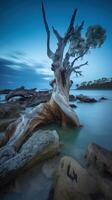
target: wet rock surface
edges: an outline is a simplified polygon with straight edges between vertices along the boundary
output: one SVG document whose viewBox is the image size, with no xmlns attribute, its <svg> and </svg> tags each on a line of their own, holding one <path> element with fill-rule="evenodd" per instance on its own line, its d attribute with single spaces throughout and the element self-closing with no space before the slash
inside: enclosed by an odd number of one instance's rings
<svg viewBox="0 0 112 200">
<path fill-rule="evenodd" d="M 80 101 L 80 102 L 89 103 L 94 103 L 98 101 L 94 98 L 91 98 L 87 96 L 85 96 L 81 94 L 77 96 L 76 95 L 76 99 Z"/>
<path fill-rule="evenodd" d="M 86 156 L 87 164 L 85 167 L 82 167 L 81 164 L 72 158 L 67 156 L 65 156 L 61 159 L 57 172 L 53 196 L 54 194 L 54 200 L 90 200 L 97 200 L 95 199 L 101 200 L 99 199 L 106 200 L 111 200 L 112 198 L 112 173 L 111 168 L 112 156 L 112 152 L 103 148 L 96 144 L 92 144 L 88 146 L 88 151 Z"/>
</svg>

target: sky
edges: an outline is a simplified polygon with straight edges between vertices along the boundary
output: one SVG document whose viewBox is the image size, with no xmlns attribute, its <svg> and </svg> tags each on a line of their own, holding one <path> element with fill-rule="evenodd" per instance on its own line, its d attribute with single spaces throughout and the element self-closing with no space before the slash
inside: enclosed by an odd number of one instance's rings
<svg viewBox="0 0 112 200">
<path fill-rule="evenodd" d="M 10 88 L 14 88 L 19 87 L 23 85 L 28 88 L 37 87 L 37 89 L 47 89 L 49 86 L 49 80 L 53 79 L 53 74 L 50 68 L 51 62 L 47 56 L 46 51 L 46 35 L 45 28 L 43 22 L 41 8 L 41 0 L 0 0 L 0 89 Z M 75 25 L 80 24 L 82 20 L 85 20 L 85 24 L 83 32 L 86 32 L 88 26 L 93 25 L 99 24 L 106 29 L 107 34 L 107 38 L 105 42 L 102 47 L 97 49 L 93 50 L 80 61 L 82 63 L 86 61 L 89 62 L 88 66 L 83 67 L 83 76 L 78 78 L 74 75 L 71 76 L 74 82 L 73 88 L 76 84 L 85 81 L 94 80 L 103 77 L 112 77 L 112 0 L 48 0 L 44 0 L 45 8 L 48 21 L 51 31 L 51 47 L 53 51 L 56 49 L 56 44 L 57 42 L 52 32 L 52 25 L 59 31 L 62 36 L 65 33 L 71 17 L 74 8 L 78 8 L 78 10 Z"/>
</svg>

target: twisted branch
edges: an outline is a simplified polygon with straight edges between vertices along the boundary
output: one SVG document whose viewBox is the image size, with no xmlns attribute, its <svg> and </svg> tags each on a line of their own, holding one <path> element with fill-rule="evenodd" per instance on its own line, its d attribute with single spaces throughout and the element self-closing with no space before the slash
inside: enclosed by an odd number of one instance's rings
<svg viewBox="0 0 112 200">
<path fill-rule="evenodd" d="M 54 53 L 51 51 L 50 46 L 50 32 L 49 28 L 46 17 L 44 6 L 43 1 L 42 3 L 42 11 L 44 23 L 47 35 L 47 54 L 49 58 L 53 60 L 54 58 Z"/>
</svg>

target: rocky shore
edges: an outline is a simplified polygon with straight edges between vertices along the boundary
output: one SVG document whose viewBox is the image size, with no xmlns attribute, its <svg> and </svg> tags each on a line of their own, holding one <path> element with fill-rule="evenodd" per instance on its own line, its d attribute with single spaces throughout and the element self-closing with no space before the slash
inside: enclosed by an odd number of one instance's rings
<svg viewBox="0 0 112 200">
<path fill-rule="evenodd" d="M 23 144 L 17 146 L 20 148 L 15 148 L 15 143 L 17 135 L 11 139 L 10 136 L 11 134 L 10 129 L 10 125 L 12 129 L 13 123 L 18 120 L 20 116 L 37 105 L 43 102 L 46 102 L 50 99 L 52 91 L 38 91 L 34 88 L 29 90 L 23 87 L 13 90 L 8 90 L 0 91 L 0 94 L 5 94 L 5 101 L 2 103 L 0 103 L 0 199 L 8 200 L 8 198 L 12 200 L 24 199 L 27 197 L 28 200 L 36 199 L 41 200 L 90 200 L 96 200 L 94 199 L 103 200 L 111 200 L 112 198 L 112 152 L 105 149 L 101 147 L 96 144 L 90 144 L 88 148 L 87 154 L 85 156 L 85 165 L 83 166 L 76 160 L 69 156 L 61 154 L 61 142 L 59 138 L 58 134 L 55 130 L 51 130 L 41 129 L 36 130 L 24 140 L 24 134 L 22 137 Z M 98 100 L 82 95 L 75 96 L 70 94 L 71 107 L 77 108 L 74 102 L 89 103 L 95 103 L 106 99 L 102 97 Z"/>
</svg>

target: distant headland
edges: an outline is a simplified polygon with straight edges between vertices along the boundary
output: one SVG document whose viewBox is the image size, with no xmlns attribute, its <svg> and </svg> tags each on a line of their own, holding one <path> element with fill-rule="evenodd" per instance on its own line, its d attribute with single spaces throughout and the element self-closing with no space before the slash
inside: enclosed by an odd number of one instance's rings
<svg viewBox="0 0 112 200">
<path fill-rule="evenodd" d="M 108 89 L 106 90 L 111 89 L 112 89 L 112 78 L 100 78 L 102 79 L 93 80 L 95 81 L 91 81 L 85 82 L 87 81 L 80 83 L 82 84 L 77 84 L 76 87 L 78 88 L 75 88 L 79 90 L 82 89 Z"/>
</svg>

